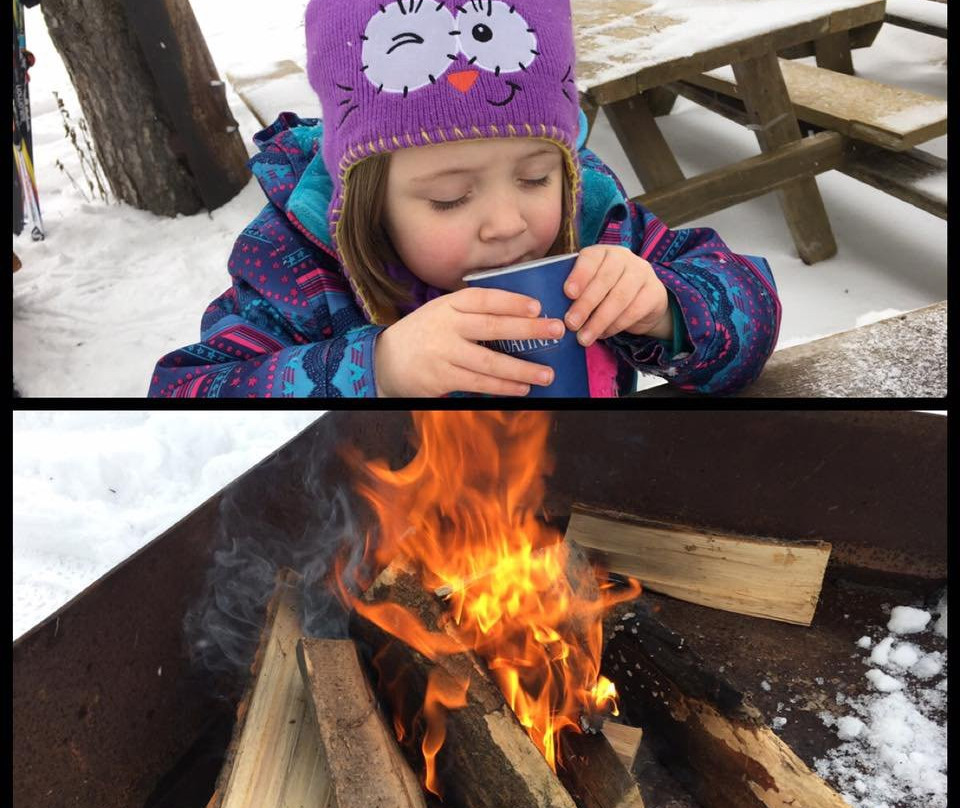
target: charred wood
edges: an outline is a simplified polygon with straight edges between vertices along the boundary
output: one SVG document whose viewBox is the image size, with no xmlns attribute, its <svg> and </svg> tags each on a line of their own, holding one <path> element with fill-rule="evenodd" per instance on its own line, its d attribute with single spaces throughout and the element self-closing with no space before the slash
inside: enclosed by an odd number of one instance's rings
<svg viewBox="0 0 960 808">
<path fill-rule="evenodd" d="M 788 805 L 809 808 L 849 808 L 848 804 L 821 779 L 766 725 L 749 698 L 718 674 L 711 672 L 685 640 L 660 622 L 652 611 L 640 606 L 618 624 L 606 648 L 604 671 L 621 693 L 625 719 L 644 728 L 644 743 L 704 808 L 781 808 Z"/>
</svg>

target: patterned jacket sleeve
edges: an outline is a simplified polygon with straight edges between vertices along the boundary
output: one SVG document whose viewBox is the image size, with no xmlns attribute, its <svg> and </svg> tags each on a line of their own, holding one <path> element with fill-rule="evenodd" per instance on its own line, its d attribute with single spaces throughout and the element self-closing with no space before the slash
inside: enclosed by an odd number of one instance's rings
<svg viewBox="0 0 960 808">
<path fill-rule="evenodd" d="M 682 318 L 686 344 L 676 353 L 668 343 L 654 338 L 621 334 L 606 340 L 619 356 L 639 371 L 662 376 L 680 390 L 714 394 L 734 394 L 754 381 L 774 349 L 779 331 L 781 308 L 771 270 L 765 259 L 733 253 L 714 230 L 708 228 L 670 229 L 649 211 L 629 201 L 633 251 L 647 260 L 673 297 Z"/>
<path fill-rule="evenodd" d="M 201 341 L 165 355 L 157 362 L 148 395 L 158 397 L 355 397 L 376 395 L 373 361 L 375 339 L 384 328 L 370 325 L 360 311 L 335 258 L 303 237 L 275 206 L 269 203 L 236 241 L 228 263 L 233 285 L 207 307 L 201 322 Z"/>
</svg>

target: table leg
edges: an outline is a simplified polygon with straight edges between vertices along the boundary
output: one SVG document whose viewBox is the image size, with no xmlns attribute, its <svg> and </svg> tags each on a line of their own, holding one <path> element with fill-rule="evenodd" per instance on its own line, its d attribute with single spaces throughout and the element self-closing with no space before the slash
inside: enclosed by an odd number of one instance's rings
<svg viewBox="0 0 960 808">
<path fill-rule="evenodd" d="M 683 181 L 684 176 L 674 156 L 656 123 L 646 98 L 642 95 L 636 95 L 627 99 L 607 104 L 604 109 L 611 126 L 645 191 L 649 192 L 662 187 Z"/>
<path fill-rule="evenodd" d="M 847 31 L 840 31 L 820 37 L 814 43 L 817 65 L 822 68 L 850 75 L 854 75 L 849 35 Z"/>
<path fill-rule="evenodd" d="M 588 141 L 589 135 L 592 132 L 599 108 L 589 96 L 581 94 L 579 98 L 581 111 L 582 110 L 587 118 L 588 128 Z"/>
<path fill-rule="evenodd" d="M 677 93 L 666 87 L 653 87 L 643 92 L 643 95 L 646 99 L 649 108 L 654 117 L 659 117 L 668 115 L 672 110 L 677 98 Z"/>
<path fill-rule="evenodd" d="M 733 65 L 734 74 L 746 108 L 754 126 L 761 150 L 766 153 L 801 138 L 798 122 L 789 98 L 776 54 L 772 51 L 762 56 Z M 815 178 L 811 176 L 793 181 L 778 191 L 779 201 L 799 254 L 804 263 L 811 264 L 833 256 L 837 249 L 833 234 Z"/>
</svg>

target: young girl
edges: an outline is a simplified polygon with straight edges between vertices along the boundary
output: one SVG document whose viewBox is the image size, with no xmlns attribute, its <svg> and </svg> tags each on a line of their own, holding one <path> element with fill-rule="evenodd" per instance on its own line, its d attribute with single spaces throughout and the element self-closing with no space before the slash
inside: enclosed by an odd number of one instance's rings
<svg viewBox="0 0 960 808">
<path fill-rule="evenodd" d="M 548 339 L 573 329 L 586 349 L 591 396 L 613 396 L 634 390 L 637 371 L 661 375 L 681 390 L 733 394 L 756 378 L 776 343 L 781 309 L 766 260 L 733 254 L 712 229 L 669 230 L 651 213 L 629 200 L 615 175 L 584 146 L 587 129 L 575 86 L 573 34 L 569 0 L 394 0 L 311 0 L 306 13 L 308 75 L 324 109 L 324 123 L 286 113 L 254 138 L 261 151 L 250 163 L 270 202 L 237 240 L 228 264 L 233 286 L 210 305 L 203 316 L 201 342 L 173 352 L 158 361 L 149 392 L 156 396 L 439 396 L 455 393 L 521 396 L 553 380 L 549 368 L 492 350 L 481 343 L 497 340 Z M 537 300 L 500 290 L 465 288 L 462 277 L 479 270 L 572 251 L 580 255 L 564 286 L 571 303 L 563 321 L 540 317 Z"/>
</svg>

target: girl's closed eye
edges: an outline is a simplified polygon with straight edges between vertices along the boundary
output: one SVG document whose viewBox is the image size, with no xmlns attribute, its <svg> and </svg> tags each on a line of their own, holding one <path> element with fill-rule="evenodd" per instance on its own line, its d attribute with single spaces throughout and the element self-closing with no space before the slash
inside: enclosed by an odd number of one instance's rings
<svg viewBox="0 0 960 808">
<path fill-rule="evenodd" d="M 451 210 L 464 204 L 468 201 L 469 193 L 457 199 L 449 201 L 433 200 L 429 200 L 432 208 L 438 211 L 446 211 Z M 521 183 L 528 187 L 545 187 L 549 185 L 551 178 L 549 174 L 545 176 L 537 179 L 522 179 Z"/>
<path fill-rule="evenodd" d="M 462 205 L 467 201 L 468 195 L 466 195 L 458 199 L 449 201 L 429 200 L 432 208 L 438 211 L 445 211 L 453 209 Z"/>
<path fill-rule="evenodd" d="M 526 185 L 537 187 L 543 187 L 548 185 L 550 181 L 550 175 L 545 175 L 544 177 L 537 179 L 528 180 L 526 179 L 521 181 Z"/>
</svg>

